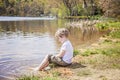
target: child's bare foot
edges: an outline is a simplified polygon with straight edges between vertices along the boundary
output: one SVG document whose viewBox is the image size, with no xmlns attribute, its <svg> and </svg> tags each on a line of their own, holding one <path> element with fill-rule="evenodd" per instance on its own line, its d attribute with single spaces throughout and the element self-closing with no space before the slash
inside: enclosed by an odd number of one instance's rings
<svg viewBox="0 0 120 80">
<path fill-rule="evenodd" d="M 31 70 L 35 71 L 39 71 L 39 67 L 34 67 L 36 68 L 28 68 Z"/>
</svg>

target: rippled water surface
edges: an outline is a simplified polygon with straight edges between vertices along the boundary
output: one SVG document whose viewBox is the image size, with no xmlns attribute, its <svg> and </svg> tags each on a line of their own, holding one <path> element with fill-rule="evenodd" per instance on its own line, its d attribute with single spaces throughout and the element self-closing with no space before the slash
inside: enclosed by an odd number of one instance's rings
<svg viewBox="0 0 120 80">
<path fill-rule="evenodd" d="M 27 71 L 29 67 L 33 67 L 37 66 L 41 62 L 45 55 L 51 53 L 55 53 L 59 51 L 60 43 L 57 42 L 54 36 L 55 32 L 58 28 L 65 27 L 65 23 L 70 21 L 64 20 L 36 20 L 32 21 L 4 21 L 0 22 L 0 80 L 3 80 L 10 79 L 21 74 L 21 73 L 25 73 L 26 69 Z M 70 32 L 70 39 L 75 49 L 78 46 L 84 47 L 82 46 L 88 46 L 92 43 L 98 40 L 99 37 L 101 36 L 99 32 L 95 29 L 91 27 L 87 27 L 82 29 L 80 27 L 79 29 L 73 28 L 69 28 Z"/>
</svg>

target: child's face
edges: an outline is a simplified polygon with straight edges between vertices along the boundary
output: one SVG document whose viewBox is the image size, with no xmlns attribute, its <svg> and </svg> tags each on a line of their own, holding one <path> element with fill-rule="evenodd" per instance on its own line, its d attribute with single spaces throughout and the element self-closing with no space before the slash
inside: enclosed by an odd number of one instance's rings
<svg viewBox="0 0 120 80">
<path fill-rule="evenodd" d="M 64 36 L 60 37 L 58 37 L 58 41 L 62 43 L 66 40 L 66 37 Z"/>
<path fill-rule="evenodd" d="M 62 37 L 58 37 L 58 41 L 62 43 Z"/>
</svg>

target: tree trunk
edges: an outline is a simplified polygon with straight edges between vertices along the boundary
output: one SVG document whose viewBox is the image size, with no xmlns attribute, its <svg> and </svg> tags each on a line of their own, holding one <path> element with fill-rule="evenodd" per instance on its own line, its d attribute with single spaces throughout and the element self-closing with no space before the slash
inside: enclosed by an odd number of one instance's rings
<svg viewBox="0 0 120 80">
<path fill-rule="evenodd" d="M 88 7 L 86 1 L 87 0 L 83 0 L 83 8 L 87 8 Z"/>
<path fill-rule="evenodd" d="M 91 11 L 90 12 L 91 16 L 94 15 L 95 15 L 96 6 L 95 5 L 93 0 L 90 0 L 91 7 Z"/>
<path fill-rule="evenodd" d="M 9 5 L 9 0 L 2 0 L 5 8 L 7 8 Z"/>
</svg>

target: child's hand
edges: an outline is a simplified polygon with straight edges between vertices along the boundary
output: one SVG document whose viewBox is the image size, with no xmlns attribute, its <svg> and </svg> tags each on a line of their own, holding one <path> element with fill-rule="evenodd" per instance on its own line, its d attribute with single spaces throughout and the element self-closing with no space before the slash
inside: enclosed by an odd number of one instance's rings
<svg viewBox="0 0 120 80">
<path fill-rule="evenodd" d="M 59 57 L 59 55 L 55 55 L 55 57 Z"/>
</svg>

